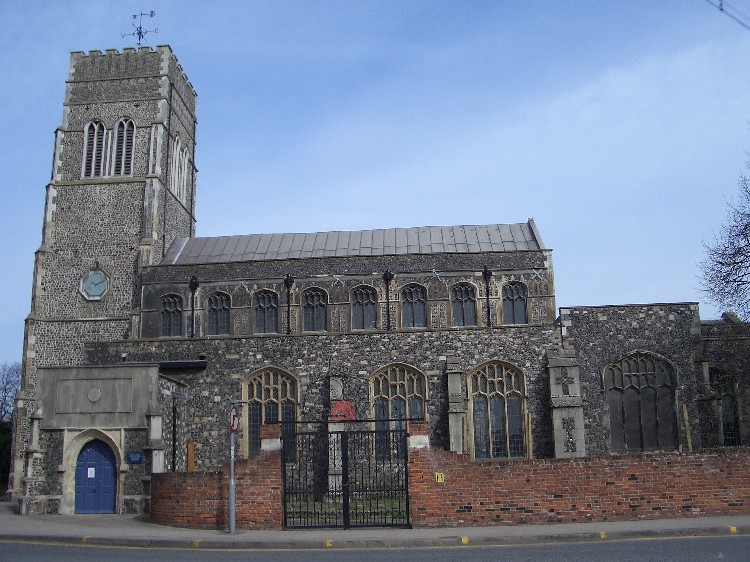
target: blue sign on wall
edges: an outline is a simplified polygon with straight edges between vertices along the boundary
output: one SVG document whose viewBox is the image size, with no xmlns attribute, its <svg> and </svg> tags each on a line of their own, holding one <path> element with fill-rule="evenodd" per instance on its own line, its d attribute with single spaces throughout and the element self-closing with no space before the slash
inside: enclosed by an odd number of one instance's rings
<svg viewBox="0 0 750 562">
<path fill-rule="evenodd" d="M 136 452 L 127 452 L 126 455 L 128 464 L 143 464 L 143 454 L 140 450 Z"/>
</svg>

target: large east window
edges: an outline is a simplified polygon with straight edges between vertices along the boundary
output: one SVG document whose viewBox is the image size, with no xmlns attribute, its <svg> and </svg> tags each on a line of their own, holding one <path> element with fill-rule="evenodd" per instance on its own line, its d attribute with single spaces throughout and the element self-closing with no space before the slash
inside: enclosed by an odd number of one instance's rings
<svg viewBox="0 0 750 562">
<path fill-rule="evenodd" d="M 506 363 L 495 361 L 486 364 L 469 374 L 469 389 L 472 414 L 474 458 L 479 459 L 497 459 L 522 457 L 526 455 L 525 392 L 523 375 L 519 369 Z"/>
</svg>

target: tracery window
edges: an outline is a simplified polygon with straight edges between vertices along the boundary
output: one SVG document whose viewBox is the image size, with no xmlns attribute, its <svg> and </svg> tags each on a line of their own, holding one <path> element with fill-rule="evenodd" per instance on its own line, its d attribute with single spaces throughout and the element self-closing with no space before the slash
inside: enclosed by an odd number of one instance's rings
<svg viewBox="0 0 750 562">
<path fill-rule="evenodd" d="M 326 331 L 326 326 L 327 294 L 323 290 L 315 288 L 307 290 L 303 294 L 303 327 L 304 331 Z"/>
<path fill-rule="evenodd" d="M 524 377 L 520 370 L 513 366 L 499 361 L 493 361 L 473 371 L 469 376 L 470 403 L 472 411 L 474 458 L 479 459 L 494 459 L 520 457 L 525 455 L 525 439 L 526 429 L 525 419 L 526 403 Z"/>
<path fill-rule="evenodd" d="M 709 371 L 710 382 L 714 390 L 720 397 L 721 423 L 721 428 L 722 442 L 724 446 L 739 446 L 741 442 L 739 428 L 740 428 L 738 411 L 737 387 L 735 378 L 730 374 L 726 373 L 714 368 L 710 368 Z"/>
<path fill-rule="evenodd" d="M 527 312 L 526 308 L 527 294 L 527 288 L 523 283 L 513 282 L 503 286 L 502 290 L 503 310 L 503 321 L 505 325 L 516 324 L 527 324 Z"/>
<path fill-rule="evenodd" d="M 424 376 L 414 369 L 401 365 L 394 365 L 383 369 L 375 374 L 371 380 L 371 390 L 376 432 L 375 441 L 375 451 L 377 459 L 387 459 L 392 457 L 403 458 L 403 441 L 394 437 L 393 430 L 403 430 L 407 419 L 424 419 L 426 392 L 426 382 Z"/>
<path fill-rule="evenodd" d="M 277 316 L 278 318 L 278 299 L 276 294 L 270 291 L 259 291 L 255 296 L 255 310 L 256 320 L 255 325 L 256 329 L 256 333 L 276 333 L 278 329 Z"/>
<path fill-rule="evenodd" d="M 104 153 L 106 129 L 103 123 L 97 120 L 87 124 L 84 131 L 84 147 L 82 177 L 100 177 L 104 175 Z"/>
<path fill-rule="evenodd" d="M 206 301 L 207 315 L 207 335 L 218 335 L 229 334 L 230 318 L 230 296 L 225 293 L 218 292 L 209 295 Z"/>
<path fill-rule="evenodd" d="M 371 330 L 376 328 L 377 308 L 378 299 L 377 294 L 374 288 L 367 286 L 356 287 L 352 292 L 352 329 Z"/>
<path fill-rule="evenodd" d="M 407 328 L 415 328 L 426 327 L 426 291 L 424 287 L 419 285 L 410 285 L 403 288 L 401 295 L 402 299 L 401 308 L 402 327 Z"/>
<path fill-rule="evenodd" d="M 132 119 L 126 118 L 118 122 L 115 128 L 115 142 L 113 154 L 112 175 L 119 176 L 123 176 L 132 175 L 133 157 L 135 137 L 135 125 Z"/>
<path fill-rule="evenodd" d="M 452 320 L 454 326 L 471 326 L 476 325 L 476 294 L 473 286 L 466 284 L 461 284 L 454 287 L 451 292 L 452 296 Z"/>
<path fill-rule="evenodd" d="M 266 369 L 251 376 L 245 383 L 247 390 L 246 394 L 248 418 L 248 449 L 251 456 L 259 454 L 261 445 L 260 430 L 261 424 L 268 424 L 282 422 L 282 435 L 285 447 L 291 447 L 293 451 L 295 444 L 292 438 L 294 434 L 297 408 L 297 382 L 292 376 L 275 369 Z M 286 455 L 286 458 L 293 458 L 293 455 Z"/>
<path fill-rule="evenodd" d="M 161 335 L 165 337 L 183 336 L 183 320 L 182 316 L 183 308 L 183 301 L 181 296 L 171 294 L 161 298 L 161 306 L 162 326 Z"/>
<path fill-rule="evenodd" d="M 675 379 L 674 369 L 668 362 L 649 354 L 633 353 L 605 368 L 603 378 L 604 387 L 608 398 L 612 452 L 634 452 L 676 448 Z"/>
</svg>

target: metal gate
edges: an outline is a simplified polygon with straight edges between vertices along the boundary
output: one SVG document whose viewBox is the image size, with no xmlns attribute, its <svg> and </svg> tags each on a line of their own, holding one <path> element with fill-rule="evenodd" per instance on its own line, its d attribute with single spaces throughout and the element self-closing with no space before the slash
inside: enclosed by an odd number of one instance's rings
<svg viewBox="0 0 750 562">
<path fill-rule="evenodd" d="M 334 431 L 325 423 L 285 423 L 282 433 L 283 449 L 283 504 L 285 528 L 336 527 L 348 528 L 359 527 L 410 527 L 408 483 L 408 452 L 405 422 L 401 420 L 378 420 L 374 431 L 372 421 L 350 421 L 333 423 Z"/>
</svg>

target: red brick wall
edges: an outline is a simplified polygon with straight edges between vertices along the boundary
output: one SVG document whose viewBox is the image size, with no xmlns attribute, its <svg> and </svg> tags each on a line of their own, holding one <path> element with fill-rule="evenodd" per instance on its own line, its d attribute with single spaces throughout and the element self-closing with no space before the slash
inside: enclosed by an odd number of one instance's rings
<svg viewBox="0 0 750 562">
<path fill-rule="evenodd" d="M 162 473 L 152 475 L 151 492 L 151 519 L 157 523 L 182 527 L 219 529 L 228 528 L 228 504 L 229 470 L 227 465 L 221 473 Z M 282 527 L 281 496 L 281 452 L 269 452 L 249 460 L 238 460 L 235 465 L 235 524 L 238 529 L 276 529 Z"/>
<path fill-rule="evenodd" d="M 658 453 L 638 455 L 605 456 L 576 459 L 546 459 L 500 462 L 473 462 L 465 456 L 434 449 L 410 450 L 411 505 L 413 526 L 486 525 L 644 519 L 712 514 L 750 513 L 750 452 L 746 449 L 729 449 L 708 453 Z M 436 483 L 437 472 L 444 473 L 445 483 Z"/>
</svg>

